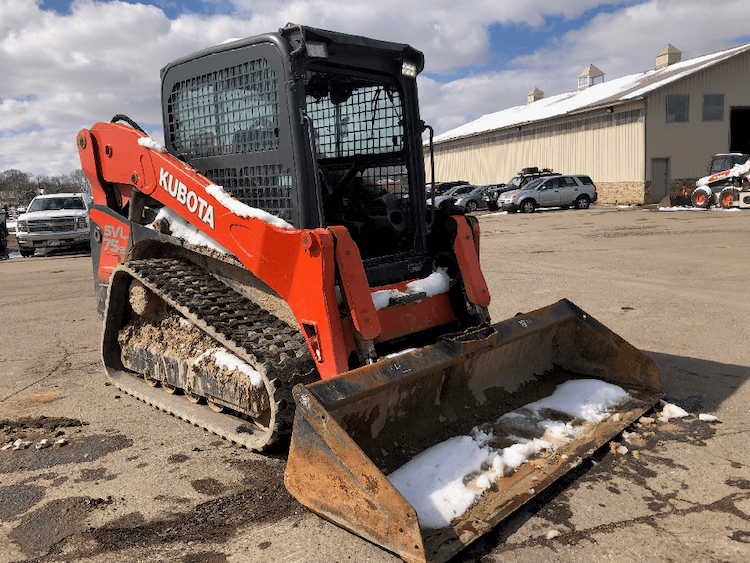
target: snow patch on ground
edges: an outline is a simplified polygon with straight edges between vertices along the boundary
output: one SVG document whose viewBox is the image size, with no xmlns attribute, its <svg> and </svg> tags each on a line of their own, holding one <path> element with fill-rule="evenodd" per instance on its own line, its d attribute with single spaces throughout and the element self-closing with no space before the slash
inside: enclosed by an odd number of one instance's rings
<svg viewBox="0 0 750 563">
<path fill-rule="evenodd" d="M 704 208 L 685 206 L 674 206 L 670 207 L 661 207 L 656 211 L 663 212 L 693 211 L 709 211 L 732 212 L 740 212 L 742 209 L 734 207 L 732 208 L 726 209 L 719 207 L 713 206 L 708 208 Z"/>
<path fill-rule="evenodd" d="M 670 403 L 663 403 L 663 409 L 660 414 L 660 418 L 666 419 L 687 417 L 689 414 L 686 410 L 674 404 Z"/>
<path fill-rule="evenodd" d="M 416 510 L 422 527 L 434 529 L 448 526 L 453 519 L 464 514 L 477 500 L 482 493 L 503 477 L 511 475 L 523 464 L 544 451 L 551 452 L 574 439 L 588 427 L 607 418 L 609 409 L 630 399 L 630 395 L 620 387 L 597 380 L 571 380 L 558 386 L 552 395 L 501 416 L 496 423 L 474 428 L 469 436 L 455 436 L 426 450 L 387 476 L 390 481 Z M 533 430 L 542 438 L 527 439 L 510 434 L 500 437 L 516 443 L 501 449 L 494 449 L 490 443 L 496 437 L 491 427 L 497 425 L 506 430 Z M 543 417 L 547 409 L 564 413 L 576 418 L 568 423 Z"/>
</svg>

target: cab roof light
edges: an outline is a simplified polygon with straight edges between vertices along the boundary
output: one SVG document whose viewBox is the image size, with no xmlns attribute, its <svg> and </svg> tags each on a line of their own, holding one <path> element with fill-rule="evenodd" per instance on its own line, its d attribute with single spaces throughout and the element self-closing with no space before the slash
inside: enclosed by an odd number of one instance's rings
<svg viewBox="0 0 750 563">
<path fill-rule="evenodd" d="M 306 55 L 311 58 L 328 58 L 327 47 L 325 43 L 315 42 L 307 42 L 305 45 Z"/>
<path fill-rule="evenodd" d="M 418 72 L 416 64 L 409 61 L 402 61 L 402 75 L 407 77 L 416 78 Z"/>
</svg>

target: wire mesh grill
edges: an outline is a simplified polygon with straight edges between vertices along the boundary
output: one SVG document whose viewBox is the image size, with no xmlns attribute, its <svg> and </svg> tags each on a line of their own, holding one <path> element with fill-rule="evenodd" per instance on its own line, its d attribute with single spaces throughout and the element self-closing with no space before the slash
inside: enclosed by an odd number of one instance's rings
<svg viewBox="0 0 750 563">
<path fill-rule="evenodd" d="M 279 146 L 279 98 L 276 74 L 265 59 L 258 59 L 175 83 L 169 99 L 168 114 L 170 129 L 170 141 L 176 152 L 186 154 L 187 159 L 274 150 Z"/>
<path fill-rule="evenodd" d="M 292 177 L 291 170 L 279 164 L 273 164 L 236 168 L 224 168 L 207 170 L 205 174 L 211 180 L 240 201 L 251 207 L 262 209 L 291 223 L 294 221 L 292 193 Z"/>
<path fill-rule="evenodd" d="M 408 174 L 405 166 L 383 166 L 381 167 L 374 167 L 365 169 L 361 175 L 364 186 L 379 191 L 385 190 L 389 192 L 398 200 L 404 199 L 408 197 Z"/>
<path fill-rule="evenodd" d="M 332 158 L 345 157 L 363 154 L 368 155 L 386 154 L 401 151 L 404 147 L 402 108 L 398 91 L 388 89 L 381 85 L 374 85 L 355 89 L 348 98 L 335 105 L 328 96 L 317 99 L 312 95 L 308 95 L 306 100 L 308 115 L 313 121 L 318 158 Z"/>
</svg>

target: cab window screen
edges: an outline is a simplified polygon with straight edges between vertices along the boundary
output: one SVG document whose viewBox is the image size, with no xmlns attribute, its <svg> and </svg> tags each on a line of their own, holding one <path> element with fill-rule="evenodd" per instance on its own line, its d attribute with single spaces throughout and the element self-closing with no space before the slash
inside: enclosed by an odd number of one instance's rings
<svg viewBox="0 0 750 563">
<path fill-rule="evenodd" d="M 377 155 L 398 152 L 404 150 L 403 113 L 399 92 L 384 85 L 370 85 L 349 89 L 345 87 L 326 84 L 312 80 L 307 88 L 306 102 L 308 114 L 313 122 L 318 158 L 337 158 L 358 155 Z"/>
<path fill-rule="evenodd" d="M 177 153 L 185 154 L 188 159 L 274 150 L 279 147 L 279 105 L 276 74 L 265 59 L 258 59 L 205 74 L 174 84 L 169 100 L 168 116 L 170 125 L 170 141 Z"/>
</svg>

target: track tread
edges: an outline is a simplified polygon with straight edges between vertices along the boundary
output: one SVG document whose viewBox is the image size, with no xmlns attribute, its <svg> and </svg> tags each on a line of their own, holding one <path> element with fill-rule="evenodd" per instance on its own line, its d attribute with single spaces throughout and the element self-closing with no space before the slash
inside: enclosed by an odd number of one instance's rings
<svg viewBox="0 0 750 563">
<path fill-rule="evenodd" d="M 308 346 L 299 328 L 288 324 L 227 285 L 199 266 L 185 259 L 171 258 L 151 258 L 131 261 L 118 267 L 153 291 L 188 320 L 250 365 L 261 374 L 275 411 L 274 423 L 262 438 L 249 439 L 247 422 L 230 415 L 210 413 L 208 407 L 188 408 L 172 400 L 168 406 L 152 403 L 148 398 L 153 396 L 158 403 L 165 402 L 165 397 L 154 397 L 165 392 L 159 389 L 150 388 L 144 383 L 134 394 L 145 401 L 251 449 L 263 450 L 291 432 L 294 413 L 294 402 L 291 391 L 296 383 L 307 383 L 318 379 Z M 125 381 L 121 374 L 113 378 L 120 389 L 137 383 Z"/>
</svg>

